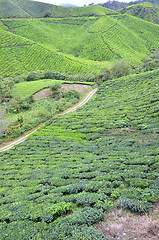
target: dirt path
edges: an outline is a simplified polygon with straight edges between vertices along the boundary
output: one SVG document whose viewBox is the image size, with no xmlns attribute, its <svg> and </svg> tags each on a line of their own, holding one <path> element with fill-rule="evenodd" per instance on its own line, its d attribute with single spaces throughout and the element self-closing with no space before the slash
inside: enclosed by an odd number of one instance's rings
<svg viewBox="0 0 159 240">
<path fill-rule="evenodd" d="M 82 107 L 83 105 L 87 103 L 97 90 L 97 88 L 88 93 L 86 97 L 83 99 L 85 100 L 83 100 L 69 108 L 63 112 L 54 116 L 54 117 L 58 117 L 58 116 L 67 114 L 71 112 L 73 112 L 78 108 Z M 6 151 L 10 149 L 16 145 L 20 144 L 21 142 L 25 141 L 26 138 L 35 132 L 43 125 L 46 123 L 42 123 L 44 124 L 41 124 L 35 129 L 30 132 L 24 136 L 19 138 L 19 139 L 12 142 L 11 142 L 5 146 L 1 148 L 0 147 L 0 152 L 2 152 Z"/>
</svg>

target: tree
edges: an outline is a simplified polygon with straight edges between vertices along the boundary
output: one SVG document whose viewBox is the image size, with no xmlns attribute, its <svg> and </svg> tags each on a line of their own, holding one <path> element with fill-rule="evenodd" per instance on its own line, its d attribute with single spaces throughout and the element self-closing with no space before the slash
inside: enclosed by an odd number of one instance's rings
<svg viewBox="0 0 159 240">
<path fill-rule="evenodd" d="M 5 107 L 1 105 L 0 106 L 0 135 L 2 135 L 8 127 L 10 123 L 10 121 L 9 121 L 4 118 L 5 114 Z"/>
<path fill-rule="evenodd" d="M 159 67 L 159 48 L 158 48 L 154 51 L 143 60 L 143 67 L 144 71 L 149 71 Z"/>
<path fill-rule="evenodd" d="M 130 72 L 130 65 L 127 59 L 122 59 L 117 62 L 115 63 L 114 64 L 111 70 L 112 70 L 112 75 L 113 73 L 114 78 L 117 78 L 128 75 Z"/>
<path fill-rule="evenodd" d="M 50 10 L 46 10 L 46 12 L 44 14 L 44 18 L 48 18 L 51 17 L 51 13 Z"/>
<path fill-rule="evenodd" d="M 61 90 L 61 84 L 57 83 L 56 83 L 52 85 L 51 84 L 50 89 L 52 93 L 52 97 L 56 99 L 59 99 L 61 94 L 60 88 Z"/>
<path fill-rule="evenodd" d="M 8 82 L 3 79 L 0 79 L 0 101 L 5 101 L 6 99 L 11 97 L 11 90 L 9 85 Z"/>
</svg>

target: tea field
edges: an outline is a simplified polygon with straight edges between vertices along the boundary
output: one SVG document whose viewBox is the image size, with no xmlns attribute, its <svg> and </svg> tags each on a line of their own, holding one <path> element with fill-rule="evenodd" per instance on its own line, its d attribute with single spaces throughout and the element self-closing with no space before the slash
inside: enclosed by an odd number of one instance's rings
<svg viewBox="0 0 159 240">
<path fill-rule="evenodd" d="M 0 47 L 1 51 L 0 68 L 0 76 L 10 76 L 32 71 L 43 70 L 50 70 L 69 73 L 74 75 L 83 73 L 94 74 L 99 73 L 101 69 L 110 67 L 113 63 L 125 57 L 132 65 L 140 65 L 150 50 L 158 48 L 159 28 L 157 24 L 150 23 L 128 15 L 109 15 L 111 16 L 97 17 L 64 18 L 18 19 L 1 19 L 0 26 Z"/>
<path fill-rule="evenodd" d="M 0 153 L 1 189 L 1 197 L 0 228 L 1 234 L 0 239 L 67 239 L 71 240 L 82 239 L 105 239 L 104 235 L 95 228 L 95 223 L 103 220 L 107 211 L 111 207 L 120 207 L 142 214 L 149 211 L 159 199 L 159 158 L 158 139 L 159 127 L 158 104 L 159 97 L 158 92 L 159 70 L 153 71 L 106 81 L 100 85 L 98 91 L 87 104 L 73 113 L 50 120 L 23 143 L 6 152 Z"/>
<path fill-rule="evenodd" d="M 95 71 L 95 67 L 88 66 L 88 64 L 84 64 L 77 60 L 73 60 L 67 56 L 64 56 L 59 53 L 50 50 L 45 48 L 37 43 L 36 43 L 25 38 L 11 33 L 6 31 L 5 31 L 2 26 L 2 30 L 0 27 L 1 36 L 0 34 L 0 47 L 1 51 L 0 68 L 0 76 L 11 76 L 26 72 L 27 71 L 31 72 L 37 70 L 51 70 L 70 73 L 70 74 L 85 73 L 91 73 Z"/>
</svg>

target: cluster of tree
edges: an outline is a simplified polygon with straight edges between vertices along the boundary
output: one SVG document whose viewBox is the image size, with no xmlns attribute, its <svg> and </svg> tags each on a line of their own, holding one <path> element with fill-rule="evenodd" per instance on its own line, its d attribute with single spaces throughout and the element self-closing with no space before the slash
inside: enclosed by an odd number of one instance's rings
<svg viewBox="0 0 159 240">
<path fill-rule="evenodd" d="M 11 97 L 11 89 L 13 82 L 9 79 L 0 78 L 0 102 L 6 100 L 6 99 Z"/>
<path fill-rule="evenodd" d="M 102 4 L 98 4 L 100 5 L 107 8 L 115 10 L 125 8 L 123 7 L 127 7 L 135 4 L 139 4 L 143 2 L 145 2 L 145 0 L 142 0 L 132 1 L 128 3 L 124 2 L 119 2 L 115 0 L 113 1 L 111 1 L 111 0 L 107 2 Z M 149 2 L 155 4 L 159 4 L 159 0 L 146 0 L 146 2 Z"/>
<path fill-rule="evenodd" d="M 152 50 L 150 54 L 143 60 L 143 65 L 142 67 L 144 71 L 148 71 L 153 70 L 157 68 L 159 68 L 159 48 L 155 49 L 157 50 Z"/>
<path fill-rule="evenodd" d="M 101 4 L 100 5 L 107 8 L 115 10 L 120 9 L 124 7 L 130 6 L 130 5 L 134 4 L 138 4 L 143 2 L 144 1 L 140 0 L 133 2 L 133 1 L 128 3 L 124 2 L 119 2 L 115 0 L 113 1 L 109 1 L 105 3 Z"/>
<path fill-rule="evenodd" d="M 125 76 L 129 74 L 130 74 L 131 70 L 131 67 L 128 60 L 126 59 L 122 59 L 120 60 L 113 64 L 113 65 L 111 69 L 103 68 L 100 75 L 96 76 L 96 82 L 99 84 L 104 81 L 108 80 L 109 79 L 119 78 L 123 76 Z"/>
<path fill-rule="evenodd" d="M 141 65 L 139 66 L 135 65 L 131 66 L 128 61 L 127 59 L 122 59 L 115 63 L 113 65 L 111 69 L 107 69 L 107 68 L 102 69 L 101 74 L 96 77 L 96 82 L 99 83 L 102 81 L 105 81 L 109 79 L 117 78 L 128 75 L 129 74 L 137 74 L 143 72 L 150 71 L 159 68 L 159 47 L 156 49 L 152 49 L 150 52 L 143 61 Z"/>
</svg>

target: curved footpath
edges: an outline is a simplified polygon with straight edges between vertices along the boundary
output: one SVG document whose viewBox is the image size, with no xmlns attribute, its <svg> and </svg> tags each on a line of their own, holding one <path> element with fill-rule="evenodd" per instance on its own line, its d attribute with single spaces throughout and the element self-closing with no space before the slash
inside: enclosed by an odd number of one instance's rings
<svg viewBox="0 0 159 240">
<path fill-rule="evenodd" d="M 88 102 L 93 95 L 97 90 L 97 88 L 88 93 L 88 95 L 80 102 L 72 107 L 69 108 L 63 112 L 59 114 L 55 115 L 55 117 L 59 117 L 58 116 L 67 114 L 71 112 L 74 112 L 76 109 L 81 107 Z M 46 123 L 44 123 L 42 124 L 34 130 L 22 137 L 15 141 L 14 141 L 7 145 L 1 148 L 0 147 L 0 152 L 2 152 L 6 151 L 10 149 L 16 145 L 20 144 L 21 142 L 25 141 L 26 138 L 35 132 L 43 125 Z"/>
</svg>

